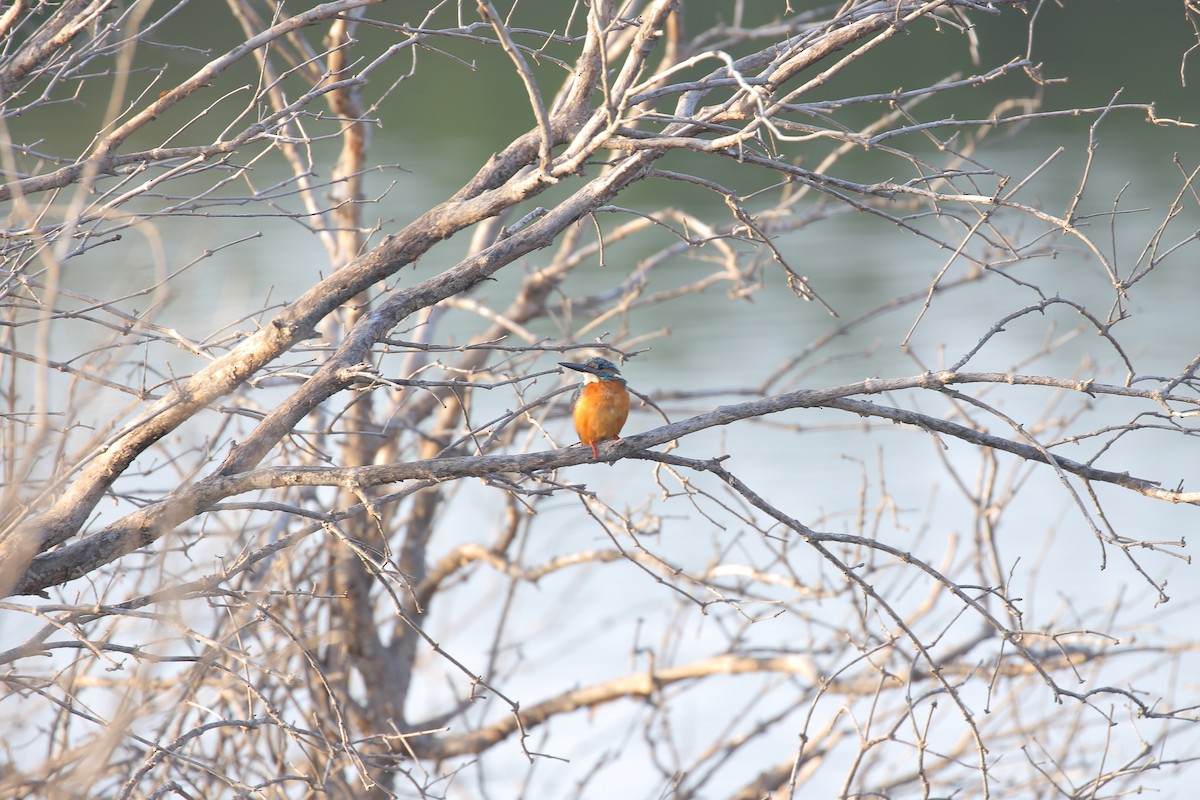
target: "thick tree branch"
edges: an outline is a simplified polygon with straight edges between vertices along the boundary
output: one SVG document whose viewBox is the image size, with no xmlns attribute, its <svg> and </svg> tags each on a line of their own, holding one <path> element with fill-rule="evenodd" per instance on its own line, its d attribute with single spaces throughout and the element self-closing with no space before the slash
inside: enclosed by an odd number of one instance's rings
<svg viewBox="0 0 1200 800">
<path fill-rule="evenodd" d="M 178 490 L 166 499 L 138 511 L 75 544 L 36 557 L 11 593 L 35 595 L 149 544 L 223 499 L 250 491 L 301 486 L 369 487 L 411 480 L 445 481 L 471 477 L 541 472 L 593 461 L 585 447 L 522 454 L 448 457 L 404 463 L 350 467 L 274 467 L 242 472 L 223 469 L 220 473 Z M 1157 403 L 1200 404 L 1196 399 L 1155 391 L 1038 376 L 945 372 L 890 379 L 874 379 L 823 390 L 802 390 L 724 407 L 601 446 L 602 460 L 613 461 L 715 427 L 801 408 L 832 408 L 908 424 L 970 443 L 1008 452 L 1033 462 L 1049 463 L 1045 450 L 924 414 L 874 404 L 854 397 L 916 389 L 936 390 L 956 384 L 983 383 L 1020 384 L 1068 388 L 1091 395 L 1135 397 Z M 1055 455 L 1054 463 L 1059 469 L 1089 481 L 1104 482 L 1168 502 L 1200 505 L 1200 493 L 1165 489 L 1157 482 L 1102 469 Z M 259 430 L 274 424 L 270 415 Z"/>
</svg>

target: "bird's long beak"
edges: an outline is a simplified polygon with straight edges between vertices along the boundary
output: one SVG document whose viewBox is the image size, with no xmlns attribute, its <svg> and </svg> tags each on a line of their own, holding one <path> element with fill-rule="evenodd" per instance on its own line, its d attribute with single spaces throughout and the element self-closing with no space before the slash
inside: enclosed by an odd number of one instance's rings
<svg viewBox="0 0 1200 800">
<path fill-rule="evenodd" d="M 599 373 L 599 370 L 586 364 L 571 362 L 558 362 L 560 365 L 576 371 L 588 373 L 595 375 Z"/>
</svg>

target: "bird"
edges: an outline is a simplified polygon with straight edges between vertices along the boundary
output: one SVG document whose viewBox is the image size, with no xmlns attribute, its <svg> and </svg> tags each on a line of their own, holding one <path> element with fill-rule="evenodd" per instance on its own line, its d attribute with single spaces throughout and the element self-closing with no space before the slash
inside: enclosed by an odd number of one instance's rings
<svg viewBox="0 0 1200 800">
<path fill-rule="evenodd" d="M 590 447 L 595 458 L 599 457 L 597 446 L 599 442 L 620 438 L 619 434 L 628 417 L 629 407 L 629 395 L 625 380 L 614 363 L 604 358 L 592 357 L 582 363 L 559 362 L 561 366 L 583 373 L 585 384 L 575 403 L 573 413 L 574 424 L 582 444 Z"/>
</svg>

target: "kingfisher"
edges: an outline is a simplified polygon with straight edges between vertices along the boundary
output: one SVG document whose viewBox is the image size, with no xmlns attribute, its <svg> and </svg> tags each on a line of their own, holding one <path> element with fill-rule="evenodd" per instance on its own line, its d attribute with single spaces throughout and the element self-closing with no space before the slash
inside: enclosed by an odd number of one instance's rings
<svg viewBox="0 0 1200 800">
<path fill-rule="evenodd" d="M 582 443 L 590 447 L 595 458 L 599 457 L 597 446 L 599 442 L 620 438 L 619 434 L 628 416 L 630 400 L 625 380 L 614 363 L 604 358 L 592 357 L 581 363 L 559 362 L 561 366 L 583 373 L 585 384 L 575 403 L 573 413 L 574 425 Z"/>
</svg>

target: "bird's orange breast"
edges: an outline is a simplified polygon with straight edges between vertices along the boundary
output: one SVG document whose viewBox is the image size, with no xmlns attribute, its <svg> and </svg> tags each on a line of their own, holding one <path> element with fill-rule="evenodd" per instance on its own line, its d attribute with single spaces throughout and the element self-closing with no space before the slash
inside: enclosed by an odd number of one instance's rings
<svg viewBox="0 0 1200 800">
<path fill-rule="evenodd" d="M 602 380 L 588 383 L 584 387 L 574 409 L 574 424 L 582 443 L 589 444 L 612 439 L 617 437 L 627 419 L 629 410 L 629 394 L 620 382 Z"/>
</svg>

